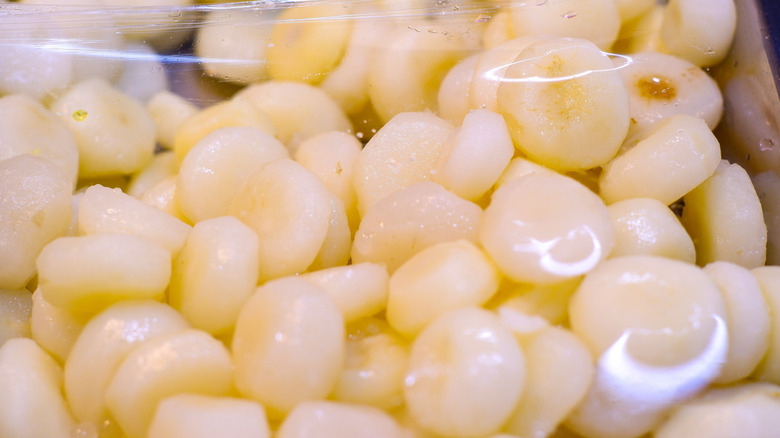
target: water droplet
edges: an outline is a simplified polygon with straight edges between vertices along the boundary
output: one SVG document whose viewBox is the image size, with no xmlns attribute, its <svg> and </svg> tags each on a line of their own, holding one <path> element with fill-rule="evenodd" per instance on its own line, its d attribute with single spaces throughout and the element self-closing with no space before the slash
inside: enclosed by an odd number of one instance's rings
<svg viewBox="0 0 780 438">
<path fill-rule="evenodd" d="M 577 15 L 577 11 L 568 11 L 562 15 L 563 18 L 567 18 L 567 19 L 576 17 Z"/>
<path fill-rule="evenodd" d="M 386 162 L 387 166 L 392 170 L 398 170 L 400 167 L 399 163 L 397 163 L 395 159 L 391 158 L 390 158 L 386 160 Z"/>
<path fill-rule="evenodd" d="M 97 429 L 95 425 L 90 423 L 80 423 L 75 426 L 71 431 L 71 438 L 98 438 L 98 433 Z"/>
<path fill-rule="evenodd" d="M 79 122 L 85 120 L 88 114 L 86 110 L 79 109 L 74 112 L 72 116 L 74 120 Z"/>
<path fill-rule="evenodd" d="M 174 10 L 169 13 L 169 17 L 174 18 L 179 18 L 183 15 L 182 14 L 181 10 Z"/>
<path fill-rule="evenodd" d="M 763 152 L 768 152 L 773 150 L 775 146 L 775 144 L 773 140 L 768 138 L 766 138 L 759 141 L 759 150 Z"/>
<path fill-rule="evenodd" d="M 356 136 L 358 139 L 362 139 L 364 135 L 362 132 L 358 132 L 357 131 Z"/>
</svg>

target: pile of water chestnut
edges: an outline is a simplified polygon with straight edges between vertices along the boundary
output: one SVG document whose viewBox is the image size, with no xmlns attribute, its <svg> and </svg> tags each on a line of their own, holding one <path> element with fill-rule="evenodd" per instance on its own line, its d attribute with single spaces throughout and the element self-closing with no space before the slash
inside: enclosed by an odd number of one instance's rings
<svg viewBox="0 0 780 438">
<path fill-rule="evenodd" d="M 493 1 L 363 0 L 148 5 L 117 0 L 0 2 L 0 437 L 157 438 L 604 438 L 775 437 L 780 427 L 780 271 L 773 227 L 780 204 L 780 176 L 771 171 L 756 175 L 724 158 L 714 130 L 723 118 L 724 98 L 710 71 L 729 55 L 738 19 L 734 0 L 497 0 Z"/>
</svg>

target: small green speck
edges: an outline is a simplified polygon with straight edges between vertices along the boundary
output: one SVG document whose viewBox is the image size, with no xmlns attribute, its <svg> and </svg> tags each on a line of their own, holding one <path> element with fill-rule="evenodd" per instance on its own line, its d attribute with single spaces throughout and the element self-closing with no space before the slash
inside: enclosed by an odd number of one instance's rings
<svg viewBox="0 0 780 438">
<path fill-rule="evenodd" d="M 79 122 L 85 120 L 88 114 L 86 110 L 78 109 L 80 110 L 76 110 L 73 114 L 73 118 L 74 120 Z"/>
</svg>

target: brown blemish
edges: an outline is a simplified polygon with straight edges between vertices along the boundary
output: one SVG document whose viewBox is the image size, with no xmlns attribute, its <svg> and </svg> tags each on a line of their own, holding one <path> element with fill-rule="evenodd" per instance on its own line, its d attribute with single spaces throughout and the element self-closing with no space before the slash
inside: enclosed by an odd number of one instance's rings
<svg viewBox="0 0 780 438">
<path fill-rule="evenodd" d="M 34 224 L 39 227 L 43 225 L 45 219 L 46 213 L 44 210 L 38 210 L 32 217 L 31 219 Z"/>
<path fill-rule="evenodd" d="M 671 100 L 675 98 L 677 93 L 676 89 L 672 83 L 663 77 L 653 75 L 640 78 L 637 82 L 637 87 L 639 90 L 641 96 L 648 99 Z"/>
</svg>

